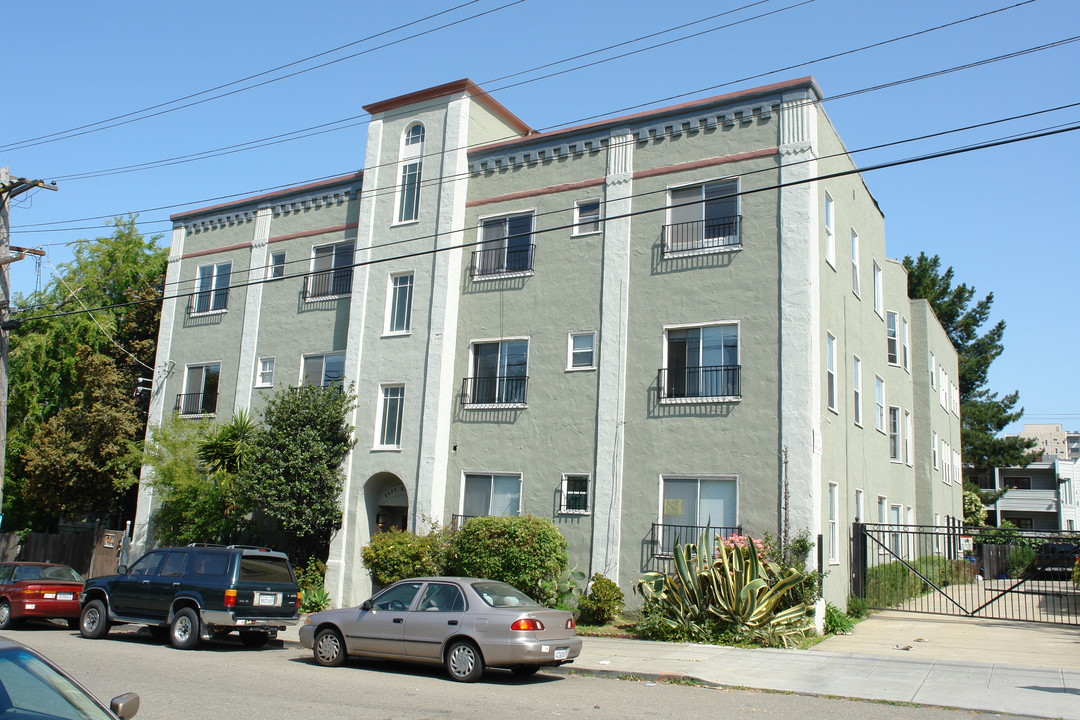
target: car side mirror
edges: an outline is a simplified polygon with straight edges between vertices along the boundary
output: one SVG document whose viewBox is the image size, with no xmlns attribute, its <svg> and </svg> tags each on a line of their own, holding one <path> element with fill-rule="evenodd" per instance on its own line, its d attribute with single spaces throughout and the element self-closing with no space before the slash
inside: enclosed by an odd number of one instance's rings
<svg viewBox="0 0 1080 720">
<path fill-rule="evenodd" d="M 369 611 L 372 609 L 373 605 L 370 599 L 365 601 L 361 604 L 360 609 L 364 611 Z"/>
<path fill-rule="evenodd" d="M 140 697 L 135 693 L 129 692 L 113 698 L 110 703 L 110 708 L 115 715 L 122 720 L 128 720 L 136 715 L 140 706 Z"/>
<path fill-rule="evenodd" d="M 128 572 L 128 566 L 123 564 L 119 564 L 116 571 L 118 575 L 126 575 Z"/>
</svg>

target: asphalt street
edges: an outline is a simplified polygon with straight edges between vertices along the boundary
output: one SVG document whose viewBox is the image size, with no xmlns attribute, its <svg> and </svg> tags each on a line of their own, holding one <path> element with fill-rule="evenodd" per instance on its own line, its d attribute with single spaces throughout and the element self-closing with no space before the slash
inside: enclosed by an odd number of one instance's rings
<svg viewBox="0 0 1080 720">
<path fill-rule="evenodd" d="M 295 647 L 273 646 L 251 651 L 234 641 L 207 643 L 195 651 L 178 651 L 141 633 L 115 630 L 106 640 L 85 640 L 65 627 L 33 625 L 3 633 L 35 648 L 69 671 L 103 701 L 127 691 L 139 693 L 143 703 L 138 718 L 161 720 L 230 717 L 282 718 L 323 717 L 411 719 L 461 717 L 520 718 L 587 717 L 591 720 L 686 717 L 745 718 L 748 713 L 761 717 L 843 720 L 887 720 L 911 718 L 970 719 L 972 712 L 775 693 L 577 676 L 570 667 L 522 679 L 507 673 L 489 672 L 480 683 L 466 685 L 450 681 L 441 668 L 356 660 L 341 668 L 322 668 L 312 663 L 309 652 Z"/>
</svg>

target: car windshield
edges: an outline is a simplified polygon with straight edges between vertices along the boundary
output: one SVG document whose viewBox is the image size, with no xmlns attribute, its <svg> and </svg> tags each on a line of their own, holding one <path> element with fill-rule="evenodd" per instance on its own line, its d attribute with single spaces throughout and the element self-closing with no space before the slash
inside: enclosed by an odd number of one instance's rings
<svg viewBox="0 0 1080 720">
<path fill-rule="evenodd" d="M 73 682 L 34 654 L 24 649 L 13 648 L 0 651 L 0 717 L 37 717 L 60 718 L 66 720 L 113 720 L 115 719 Z"/>
<path fill-rule="evenodd" d="M 42 565 L 22 565 L 15 568 L 14 581 L 31 580 L 49 580 L 82 582 L 83 580 L 79 574 L 70 567 L 59 565 L 54 566 Z"/>
<path fill-rule="evenodd" d="M 496 581 L 481 581 L 472 583 L 472 587 L 484 602 L 490 606 L 498 608 L 508 608 L 517 607 L 538 608 L 542 606 L 534 600 L 508 584 Z"/>
</svg>

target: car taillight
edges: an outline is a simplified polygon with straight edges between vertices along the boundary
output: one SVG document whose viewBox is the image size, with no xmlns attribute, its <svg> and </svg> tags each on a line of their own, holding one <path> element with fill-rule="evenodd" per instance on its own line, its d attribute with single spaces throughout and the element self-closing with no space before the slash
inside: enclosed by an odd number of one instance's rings
<svg viewBox="0 0 1080 720">
<path fill-rule="evenodd" d="M 226 589 L 224 596 L 224 607 L 235 607 L 237 599 L 237 589 Z"/>
<path fill-rule="evenodd" d="M 573 617 L 572 617 L 567 620 L 565 627 L 567 629 L 576 629 L 576 623 Z"/>
<path fill-rule="evenodd" d="M 42 587 L 37 585 L 28 585 L 21 588 L 19 592 L 23 595 L 38 595 L 42 593 Z"/>
<path fill-rule="evenodd" d="M 302 602 L 302 591 L 298 591 L 295 597 L 295 605 L 298 609 L 301 606 Z"/>
<path fill-rule="evenodd" d="M 539 631 L 544 630 L 544 626 L 541 621 L 531 618 L 522 618 L 517 620 L 511 625 L 510 629 L 517 631 Z"/>
</svg>

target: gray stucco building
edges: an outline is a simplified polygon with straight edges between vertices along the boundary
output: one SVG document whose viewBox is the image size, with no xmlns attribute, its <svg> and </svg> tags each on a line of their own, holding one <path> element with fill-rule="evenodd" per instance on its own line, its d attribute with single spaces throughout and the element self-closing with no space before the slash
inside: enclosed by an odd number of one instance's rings
<svg viewBox="0 0 1080 720">
<path fill-rule="evenodd" d="M 885 256 L 883 216 L 819 103 L 821 95 L 812 79 L 805 78 L 551 132 L 537 133 L 467 79 L 372 104 L 363 172 L 175 216 L 167 278 L 180 297 L 164 303 L 151 414 L 229 417 L 235 408 L 259 407 L 269 387 L 354 382 L 359 399 L 353 420 L 359 440 L 348 461 L 343 524 L 331 546 L 327 587 L 338 604 L 358 603 L 371 589 L 358 553 L 381 524 L 422 530 L 424 517 L 447 523 L 472 515 L 528 513 L 553 519 L 569 540 L 572 565 L 616 579 L 626 591 L 643 571 L 662 563 L 676 536 L 688 541 L 702 525 L 752 535 L 806 532 L 820 539 L 826 598 L 842 604 L 847 594 L 851 522 L 939 525 L 961 514 L 957 356 L 926 302 L 907 299 L 904 268 Z M 135 541 L 152 538 L 153 489 L 143 484 Z"/>
</svg>

